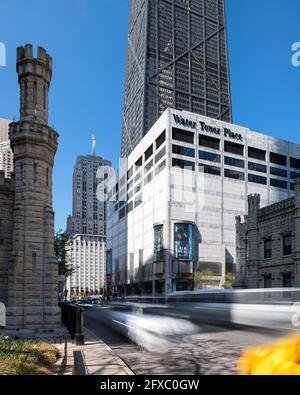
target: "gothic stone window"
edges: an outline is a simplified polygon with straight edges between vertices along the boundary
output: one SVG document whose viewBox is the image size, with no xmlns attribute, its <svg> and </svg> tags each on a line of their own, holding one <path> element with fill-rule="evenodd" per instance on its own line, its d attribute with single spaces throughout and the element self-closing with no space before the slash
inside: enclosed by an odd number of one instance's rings
<svg viewBox="0 0 300 395">
<path fill-rule="evenodd" d="M 268 259 L 272 257 L 272 240 L 270 239 L 265 239 L 264 242 L 264 259 Z"/>
<path fill-rule="evenodd" d="M 291 235 L 285 235 L 283 238 L 283 256 L 291 255 L 292 253 L 292 239 Z"/>
</svg>

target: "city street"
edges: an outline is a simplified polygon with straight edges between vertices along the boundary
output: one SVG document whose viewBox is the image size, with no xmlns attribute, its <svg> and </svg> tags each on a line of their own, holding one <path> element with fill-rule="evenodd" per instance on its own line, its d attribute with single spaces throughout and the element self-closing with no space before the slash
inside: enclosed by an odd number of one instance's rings
<svg viewBox="0 0 300 395">
<path fill-rule="evenodd" d="M 148 351 L 137 345 L 132 343 L 130 340 L 120 333 L 111 315 L 115 308 L 113 307 L 92 307 L 84 311 L 84 318 L 85 326 L 106 343 L 128 366 L 136 375 L 144 374 L 148 375 L 153 374 L 193 374 L 197 375 L 228 374 L 237 374 L 237 363 L 242 352 L 245 347 L 255 345 L 273 342 L 279 335 L 264 333 L 249 329 L 245 330 L 238 330 L 205 325 L 198 326 L 196 333 L 173 336 L 171 340 L 168 338 L 168 348 L 166 352 L 160 352 L 160 339 L 157 337 L 157 350 Z M 158 321 L 164 317 L 158 316 L 154 318 Z"/>
</svg>

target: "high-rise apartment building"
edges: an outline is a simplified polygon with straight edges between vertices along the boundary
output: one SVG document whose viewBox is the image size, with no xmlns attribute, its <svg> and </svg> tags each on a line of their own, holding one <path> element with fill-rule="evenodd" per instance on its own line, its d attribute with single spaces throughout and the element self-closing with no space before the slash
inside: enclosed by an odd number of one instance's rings
<svg viewBox="0 0 300 395">
<path fill-rule="evenodd" d="M 66 233 L 70 236 L 69 253 L 70 264 L 75 268 L 72 276 L 68 278 L 67 285 L 67 289 L 69 297 L 77 297 L 102 292 L 104 288 L 105 268 L 106 226 L 106 205 L 104 197 L 104 181 L 111 167 L 111 162 L 103 159 L 95 154 L 95 138 L 93 135 L 93 154 L 86 156 L 79 156 L 76 161 L 73 176 L 73 214 L 68 218 L 67 229 Z"/>
<path fill-rule="evenodd" d="M 5 119 L 0 119 L 0 171 L 4 171 L 4 174 L 5 178 L 10 178 L 10 176 L 13 171 L 13 153 L 11 149 L 9 137 L 9 125 L 12 121 Z"/>
<path fill-rule="evenodd" d="M 130 7 L 126 75 L 121 153 L 121 157 L 127 157 L 168 107 L 187 111 L 228 122 L 232 121 L 231 99 L 230 88 L 224 0 L 131 0 Z"/>
</svg>

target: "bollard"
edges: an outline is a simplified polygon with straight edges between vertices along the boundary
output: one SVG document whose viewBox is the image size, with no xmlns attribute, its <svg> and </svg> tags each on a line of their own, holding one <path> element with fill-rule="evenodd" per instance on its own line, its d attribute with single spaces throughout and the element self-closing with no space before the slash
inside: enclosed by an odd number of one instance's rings
<svg viewBox="0 0 300 395">
<path fill-rule="evenodd" d="M 79 307 L 77 307 L 76 310 L 76 325 L 75 344 L 78 345 L 84 345 L 85 339 L 84 340 L 83 329 L 83 310 Z"/>
</svg>

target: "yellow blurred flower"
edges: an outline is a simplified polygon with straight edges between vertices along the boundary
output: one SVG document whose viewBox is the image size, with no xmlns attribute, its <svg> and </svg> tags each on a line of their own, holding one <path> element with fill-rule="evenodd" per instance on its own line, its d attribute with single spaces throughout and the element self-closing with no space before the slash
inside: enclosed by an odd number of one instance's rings
<svg viewBox="0 0 300 395">
<path fill-rule="evenodd" d="M 300 335 L 284 339 L 274 344 L 270 345 L 259 346 L 247 349 L 245 351 L 242 355 L 238 363 L 238 370 L 240 374 L 247 375 L 300 375 Z"/>
</svg>

